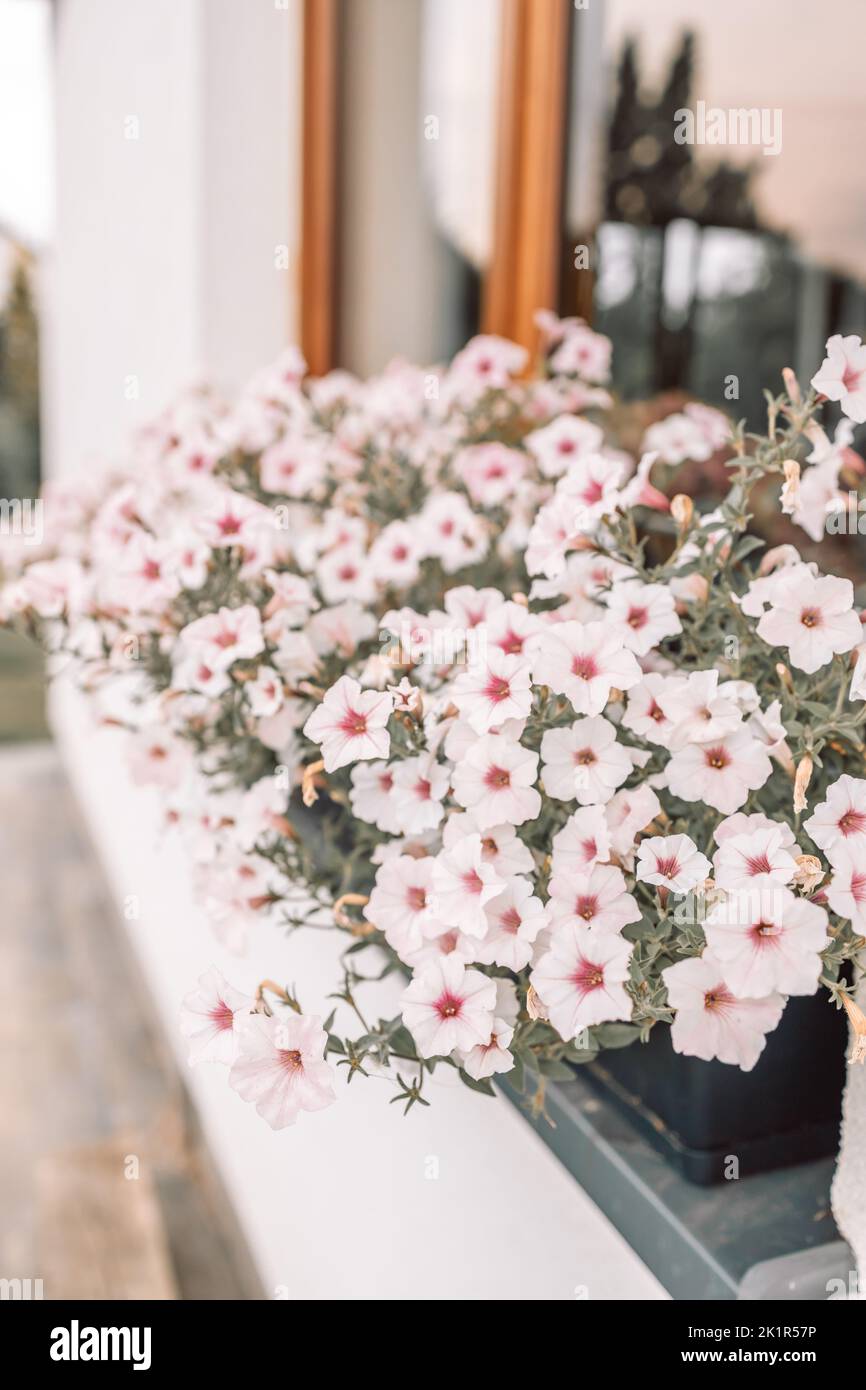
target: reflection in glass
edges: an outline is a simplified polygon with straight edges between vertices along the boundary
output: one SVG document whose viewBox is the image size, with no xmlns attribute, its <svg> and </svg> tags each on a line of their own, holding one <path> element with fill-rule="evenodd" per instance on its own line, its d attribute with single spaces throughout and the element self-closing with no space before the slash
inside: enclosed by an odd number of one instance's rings
<svg viewBox="0 0 866 1390">
<path fill-rule="evenodd" d="M 861 332 L 866 308 L 866 180 L 844 152 L 861 144 L 866 121 L 866 97 L 852 44 L 861 52 L 866 35 L 866 7 L 851 0 L 827 0 L 819 19 L 808 0 L 732 0 L 722 7 L 693 0 L 658 0 L 649 10 L 641 0 L 606 0 L 573 16 L 568 164 L 564 202 L 560 311 L 591 316 L 596 327 L 613 337 L 616 385 L 627 398 L 675 389 L 699 395 L 757 424 L 763 411 L 761 387 L 775 384 L 784 365 L 811 376 L 830 332 Z M 728 125 L 725 144 L 677 143 L 677 112 L 697 110 L 700 101 L 706 110 L 755 112 L 758 124 Z M 750 138 L 777 119 L 781 138 L 779 152 L 763 153 L 767 142 Z M 589 244 L 591 271 L 575 270 L 574 247 Z M 726 383 L 735 375 L 740 397 L 725 396 Z M 837 34 L 845 31 L 847 40 L 841 53 Z"/>
<path fill-rule="evenodd" d="M 490 259 L 501 0 L 344 0 L 339 164 L 338 364 L 362 374 L 380 371 L 396 353 L 422 363 L 441 360 L 454 352 L 478 329 L 482 277 Z"/>
</svg>

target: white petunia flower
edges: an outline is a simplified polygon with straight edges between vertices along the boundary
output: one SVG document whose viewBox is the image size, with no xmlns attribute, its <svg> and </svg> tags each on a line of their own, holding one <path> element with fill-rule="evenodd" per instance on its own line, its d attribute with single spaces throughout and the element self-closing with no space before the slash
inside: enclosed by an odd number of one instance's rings
<svg viewBox="0 0 866 1390">
<path fill-rule="evenodd" d="M 321 745 L 326 772 L 332 772 L 354 761 L 387 758 L 390 748 L 390 736 L 386 727 L 393 708 L 393 698 L 388 694 L 375 691 L 364 691 L 356 680 L 344 674 L 326 693 L 321 703 L 308 718 L 303 731 L 308 738 Z"/>
<path fill-rule="evenodd" d="M 689 744 L 714 742 L 732 733 L 740 727 L 742 719 L 736 700 L 718 691 L 719 674 L 716 669 L 692 672 L 687 677 L 670 677 L 658 694 L 658 702 L 672 727 L 668 745 L 674 752 Z"/>
<path fill-rule="evenodd" d="M 548 911 L 552 925 L 557 926 L 565 923 L 592 928 L 594 932 L 620 933 L 624 927 L 640 920 L 642 912 L 635 899 L 627 890 L 625 877 L 619 868 L 609 864 L 597 863 L 589 870 L 577 875 L 554 875 L 550 882 Z"/>
<path fill-rule="evenodd" d="M 600 427 L 578 416 L 565 414 L 560 415 L 542 428 L 534 431 L 525 437 L 524 444 L 537 462 L 541 472 L 548 478 L 556 478 L 566 471 L 572 462 L 586 454 L 597 454 L 603 443 L 603 432 Z"/>
<path fill-rule="evenodd" d="M 593 806 L 587 806 L 575 812 L 552 840 L 552 871 L 554 875 L 563 876 L 590 871 L 595 864 L 609 860 L 611 841 L 607 825 Z"/>
<path fill-rule="evenodd" d="M 483 856 L 481 836 L 476 834 L 468 836 L 447 850 L 443 850 L 433 862 L 431 908 L 437 920 L 480 940 L 486 935 L 489 926 L 485 912 L 486 905 L 506 888 L 506 882 Z"/>
<path fill-rule="evenodd" d="M 541 809 L 541 796 L 533 786 L 538 770 L 538 757 L 518 742 L 502 734 L 489 734 L 475 741 L 455 768 L 452 779 L 453 793 L 458 803 L 472 813 L 481 831 L 503 824 L 520 825 L 538 816 Z"/>
<path fill-rule="evenodd" d="M 515 1057 L 509 1049 L 515 1029 L 498 1017 L 494 1017 L 490 1037 L 486 1043 L 478 1044 L 463 1054 L 461 1059 L 463 1069 L 472 1079 L 479 1080 L 509 1071 L 514 1067 Z"/>
<path fill-rule="evenodd" d="M 603 807 L 612 851 L 621 858 L 628 856 L 633 849 L 637 834 L 648 827 L 662 809 L 654 789 L 645 783 L 640 786 L 619 792 Z"/>
<path fill-rule="evenodd" d="M 659 696 L 668 689 L 670 677 L 656 673 L 649 673 L 628 691 L 626 708 L 621 721 L 622 725 L 646 741 L 664 747 L 668 747 L 675 727 L 659 703 Z"/>
<path fill-rule="evenodd" d="M 246 693 L 252 713 L 259 718 L 266 718 L 275 714 L 280 708 L 284 699 L 284 687 L 279 674 L 270 666 L 262 665 L 258 668 L 254 680 L 246 685 Z"/>
<path fill-rule="evenodd" d="M 533 659 L 533 679 L 535 683 L 549 686 L 555 693 L 567 696 L 578 714 L 599 715 L 609 700 L 612 688 L 627 690 L 641 679 L 641 671 L 633 654 L 624 648 L 621 638 L 602 622 L 585 624 L 573 620 L 549 627 L 541 638 L 538 650 Z"/>
<path fill-rule="evenodd" d="M 258 1113 L 276 1130 L 293 1124 L 301 1110 L 312 1111 L 323 1109 L 334 1102 L 333 1073 L 324 1056 L 327 1036 L 318 1018 L 291 1014 L 279 1017 L 255 1013 L 244 1018 L 238 1032 L 238 1053 L 229 1073 L 229 1082 L 242 1098 L 254 1104 Z"/>
<path fill-rule="evenodd" d="M 375 825 L 386 834 L 399 834 L 402 828 L 393 796 L 394 778 L 393 773 L 395 765 L 382 762 L 360 763 L 352 769 L 351 778 L 352 787 L 349 796 L 353 814 L 359 819 Z"/>
<path fill-rule="evenodd" d="M 449 784 L 449 773 L 447 768 L 436 762 L 428 753 L 396 762 L 393 766 L 393 785 L 391 793 L 391 800 L 400 829 L 405 834 L 414 835 L 438 827 L 444 813 L 443 800 L 447 793 Z"/>
<path fill-rule="evenodd" d="M 639 656 L 644 656 L 665 638 L 677 635 L 683 630 L 676 612 L 674 596 L 666 586 L 655 584 L 645 584 L 635 579 L 616 584 L 607 597 L 608 612 L 615 629 L 621 636 L 624 646 Z"/>
<path fill-rule="evenodd" d="M 719 962 L 731 991 L 739 998 L 760 998 L 774 992 L 790 995 L 809 995 L 816 991 L 821 970 L 820 953 L 828 943 L 827 915 L 824 909 L 783 886 L 776 885 L 732 894 L 712 908 L 704 923 L 704 931 L 708 945 Z"/>
<path fill-rule="evenodd" d="M 811 674 L 830 662 L 835 654 L 850 652 L 862 639 L 862 625 L 853 607 L 853 586 L 851 580 L 834 576 L 804 577 L 798 565 L 782 572 L 772 590 L 771 607 L 758 621 L 757 634 L 769 644 L 788 648 L 790 665 Z"/>
<path fill-rule="evenodd" d="M 796 869 L 796 859 L 785 842 L 785 831 L 790 828 L 771 823 L 767 828 L 751 828 L 746 833 L 725 835 L 713 859 L 715 881 L 718 887 L 730 891 L 743 891 L 791 883 Z"/>
<path fill-rule="evenodd" d="M 714 742 L 686 746 L 672 756 L 665 770 L 667 785 L 674 795 L 687 802 L 702 801 L 725 815 L 731 815 L 745 803 L 750 792 L 763 786 L 772 773 L 772 764 L 762 744 L 741 729 Z"/>
<path fill-rule="evenodd" d="M 492 729 L 500 727 L 507 719 L 525 719 L 530 713 L 532 702 L 529 663 L 520 657 L 507 655 L 497 646 L 491 646 L 482 660 L 473 663 L 456 678 L 452 693 L 453 701 L 460 713 L 476 734 L 486 734 Z"/>
<path fill-rule="evenodd" d="M 733 837 L 749 836 L 766 831 L 776 831 L 779 835 L 781 845 L 787 848 L 794 847 L 796 843 L 794 831 L 785 823 L 772 820 L 760 812 L 749 814 L 738 812 L 721 820 L 714 831 L 714 840 L 720 846 Z"/>
<path fill-rule="evenodd" d="M 236 1053 L 237 1039 L 235 1028 L 236 1020 L 253 1008 L 254 1000 L 229 984 L 216 968 L 212 968 L 199 978 L 198 987 L 184 997 L 181 1013 L 181 1031 L 189 1040 L 189 1065 L 202 1061 L 216 1061 L 230 1065 Z"/>
<path fill-rule="evenodd" d="M 576 1038 L 583 1029 L 608 1021 L 631 1020 L 632 1002 L 624 987 L 628 979 L 632 945 L 617 934 L 598 932 L 583 926 L 565 925 L 556 928 L 552 934 L 550 948 L 540 959 L 530 975 L 532 985 L 547 1010 L 551 1024 L 565 1040 Z"/>
<path fill-rule="evenodd" d="M 636 877 L 641 880 L 683 895 L 707 878 L 710 871 L 710 862 L 698 849 L 689 836 L 682 834 L 650 837 L 641 841 L 638 850 Z"/>
<path fill-rule="evenodd" d="M 384 934 L 388 942 L 403 959 L 422 946 L 425 936 L 433 937 L 446 929 L 434 916 L 431 904 L 434 859 L 427 857 L 417 858 L 410 855 L 399 855 L 378 867 L 374 886 L 363 915 Z"/>
<path fill-rule="evenodd" d="M 606 719 L 600 715 L 578 720 L 568 728 L 550 729 L 544 733 L 541 744 L 542 776 L 544 787 L 548 795 L 564 800 L 576 799 L 582 806 L 607 802 L 632 771 L 633 766 L 629 751 L 616 741 L 616 728 Z"/>
<path fill-rule="evenodd" d="M 501 825 L 485 828 L 482 833 L 475 819 L 470 812 L 452 812 L 445 823 L 442 834 L 443 848 L 449 849 L 468 835 L 481 833 L 482 855 L 485 861 L 493 866 L 499 876 L 504 879 L 534 872 L 536 866 L 532 853 L 528 847 L 519 837 L 514 825 Z"/>
<path fill-rule="evenodd" d="M 826 356 L 811 382 L 814 389 L 829 400 L 839 402 L 843 413 L 850 419 L 858 423 L 866 422 L 866 348 L 857 335 L 844 336 L 837 334 L 830 337 L 826 344 Z"/>
<path fill-rule="evenodd" d="M 811 817 L 805 822 L 804 827 L 816 845 L 823 849 L 832 863 L 837 848 L 848 846 L 854 850 L 866 861 L 866 780 L 844 774 L 828 787 L 825 800 L 817 806 Z"/>
<path fill-rule="evenodd" d="M 489 926 L 486 936 L 477 944 L 476 957 L 481 963 L 502 966 L 517 972 L 526 967 L 532 958 L 534 941 L 547 922 L 543 903 L 534 896 L 532 883 L 523 877 L 510 880 L 504 891 L 487 904 L 485 910 Z"/>
<path fill-rule="evenodd" d="M 837 842 L 832 849 L 833 876 L 826 892 L 827 900 L 831 909 L 842 918 L 849 919 L 858 933 L 866 935 L 866 865 L 862 851 L 849 844 L 841 844 Z"/>
<path fill-rule="evenodd" d="M 709 1061 L 716 1059 L 749 1072 L 753 1069 L 766 1044 L 766 1035 L 778 1025 L 786 1000 L 776 992 L 759 999 L 737 998 L 727 983 L 722 966 L 710 950 L 705 950 L 702 957 L 680 961 L 662 971 L 662 977 L 668 990 L 668 1002 L 676 1012 L 671 1028 L 671 1041 L 675 1052 Z"/>
<path fill-rule="evenodd" d="M 417 972 L 402 996 L 402 1017 L 422 1057 L 447 1056 L 455 1050 L 467 1053 L 477 1046 L 488 1045 L 493 1028 L 497 985 L 477 970 L 467 968 L 454 953 L 427 965 Z"/>
<path fill-rule="evenodd" d="M 202 662 L 213 671 L 225 671 L 237 660 L 256 656 L 265 648 L 260 615 L 258 609 L 249 604 L 233 609 L 223 607 L 216 613 L 211 613 L 188 624 L 178 635 L 178 641 L 186 653 Z"/>
</svg>

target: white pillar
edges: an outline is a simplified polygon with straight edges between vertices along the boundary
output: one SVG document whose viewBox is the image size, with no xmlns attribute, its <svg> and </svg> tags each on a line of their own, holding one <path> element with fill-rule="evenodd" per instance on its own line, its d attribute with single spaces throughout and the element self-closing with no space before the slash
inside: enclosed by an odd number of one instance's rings
<svg viewBox="0 0 866 1390">
<path fill-rule="evenodd" d="M 56 237 L 44 274 L 43 353 L 46 458 L 49 472 L 78 470 L 90 459 L 122 452 L 133 426 L 152 417 L 188 382 L 203 373 L 232 388 L 286 345 L 295 334 L 300 148 L 300 0 L 256 0 L 63 0 L 57 10 L 55 68 L 57 197 Z M 288 247 L 289 269 L 276 269 L 274 249 Z"/>
</svg>

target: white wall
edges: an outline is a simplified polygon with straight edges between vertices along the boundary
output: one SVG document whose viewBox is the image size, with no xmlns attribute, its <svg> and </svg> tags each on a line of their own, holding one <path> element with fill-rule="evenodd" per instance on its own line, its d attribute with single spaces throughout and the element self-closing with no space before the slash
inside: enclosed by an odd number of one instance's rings
<svg viewBox="0 0 866 1390">
<path fill-rule="evenodd" d="M 275 269 L 274 247 L 286 243 L 296 264 L 298 227 L 300 0 L 278 9 L 272 0 L 62 0 L 57 7 L 55 85 L 57 199 L 56 241 L 47 258 L 44 325 L 45 434 L 48 471 L 70 471 L 122 449 L 132 426 L 153 416 L 184 385 L 204 372 L 231 387 L 279 351 L 296 331 L 295 264 L 287 271 Z"/>
<path fill-rule="evenodd" d="M 272 270 L 272 245 L 296 236 L 298 5 L 287 14 L 267 0 L 62 0 L 57 33 L 58 222 L 46 317 L 46 419 L 50 468 L 68 472 L 85 467 L 92 452 L 120 450 L 132 423 L 153 414 L 200 365 L 224 374 L 231 385 L 287 341 L 287 281 Z M 202 1125 L 269 1295 L 282 1288 L 293 1298 L 381 1298 L 570 1299 L 582 1284 L 594 1298 L 663 1297 L 651 1276 L 517 1113 L 505 1101 L 485 1101 L 456 1084 L 436 1083 L 435 1105 L 403 1120 L 382 1081 L 355 1082 L 330 1109 L 276 1135 L 229 1089 L 224 1070 L 204 1067 L 187 1074 Z M 182 1065 L 185 1051 L 177 1027 L 180 998 L 212 962 L 249 991 L 264 977 L 297 982 L 308 1008 L 320 1006 L 336 982 L 336 940 L 315 932 L 291 937 L 265 928 L 241 963 L 218 947 L 194 900 L 188 870 L 177 845 L 160 843 L 158 805 L 123 774 L 122 734 L 94 728 L 83 698 L 61 687 L 51 703 L 56 736 L 118 902 L 135 894 L 141 915 L 129 922 L 118 909 L 118 930 L 127 930 L 160 1018 Z M 124 376 L 135 373 L 141 381 L 140 399 L 124 400 Z M 140 119 L 140 140 L 124 140 L 123 121 L 130 114 Z M 439 1179 L 425 1177 L 429 1157 L 439 1159 Z"/>
</svg>

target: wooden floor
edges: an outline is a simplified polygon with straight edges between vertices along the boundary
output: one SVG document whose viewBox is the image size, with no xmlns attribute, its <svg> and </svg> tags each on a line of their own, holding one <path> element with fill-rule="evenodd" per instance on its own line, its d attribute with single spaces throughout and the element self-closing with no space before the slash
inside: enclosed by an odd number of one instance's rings
<svg viewBox="0 0 866 1390">
<path fill-rule="evenodd" d="M 0 871 L 2 875 L 0 946 L 0 1279 L 41 1279 L 44 1298 L 253 1299 L 263 1297 L 241 1239 L 198 1136 L 176 1068 L 157 1031 L 112 903 L 52 746 L 47 743 L 0 748 Z"/>
</svg>

